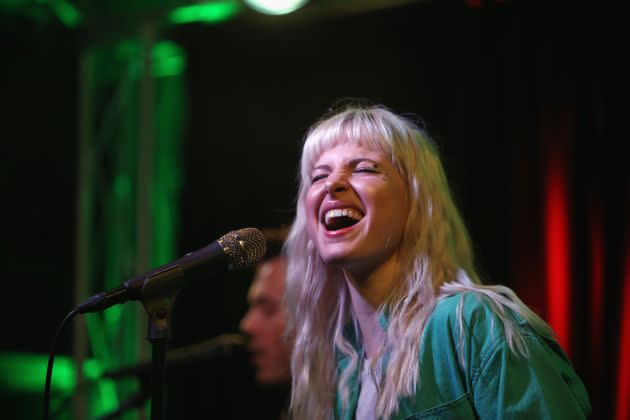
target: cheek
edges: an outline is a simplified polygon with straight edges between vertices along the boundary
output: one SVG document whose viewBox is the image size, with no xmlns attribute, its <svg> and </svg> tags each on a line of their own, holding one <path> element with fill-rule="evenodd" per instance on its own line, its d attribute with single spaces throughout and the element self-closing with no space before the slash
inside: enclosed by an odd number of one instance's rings
<svg viewBox="0 0 630 420">
<path fill-rule="evenodd" d="M 396 226 L 397 230 L 401 237 L 404 233 L 404 232 L 409 214 L 409 202 L 407 193 L 404 190 L 399 197 L 397 204 L 394 208 L 394 219 L 396 222 Z"/>
<path fill-rule="evenodd" d="M 306 196 L 304 203 L 304 208 L 309 235 L 313 238 L 314 231 L 318 223 L 318 211 L 319 205 L 321 201 L 321 194 L 316 191 L 309 191 Z"/>
<path fill-rule="evenodd" d="M 271 324 L 276 332 L 276 336 L 281 340 L 283 339 L 283 336 L 285 328 L 285 319 L 283 314 L 276 314 L 271 321 Z"/>
<path fill-rule="evenodd" d="M 320 202 L 322 198 L 322 188 L 316 185 L 315 186 L 311 186 L 308 190 L 305 195 L 304 201 L 304 205 L 307 212 L 311 212 L 315 211 Z"/>
<path fill-rule="evenodd" d="M 385 229 L 391 233 L 400 234 L 404 229 L 408 215 L 408 203 L 407 194 L 403 187 L 396 185 L 396 188 L 384 190 L 374 194 L 373 204 L 377 210 L 375 213 L 378 225 Z"/>
</svg>

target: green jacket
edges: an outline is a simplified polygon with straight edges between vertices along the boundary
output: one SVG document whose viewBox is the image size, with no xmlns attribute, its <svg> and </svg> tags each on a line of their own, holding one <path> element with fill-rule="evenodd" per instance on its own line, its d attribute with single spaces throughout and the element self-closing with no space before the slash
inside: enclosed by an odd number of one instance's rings
<svg viewBox="0 0 630 420">
<path fill-rule="evenodd" d="M 516 357 L 508 347 L 500 320 L 482 296 L 472 292 L 447 297 L 440 300 L 429 319 L 422 337 L 419 351 L 420 379 L 415 395 L 399 399 L 399 410 L 391 419 L 572 419 L 582 419 L 590 416 L 591 408 L 586 389 L 565 354 L 556 342 L 542 337 L 536 333 L 523 321 L 517 323 L 526 340 L 529 352 L 528 359 Z M 335 407 L 335 418 L 353 420 L 360 389 L 358 367 L 351 376 L 348 409 L 345 413 L 341 413 L 341 399 L 338 392 Z M 460 299 L 464 299 L 463 314 L 465 337 L 463 344 L 464 366 L 460 361 L 458 346 L 460 336 L 456 309 Z M 349 363 L 348 357 L 338 351 L 337 358 L 337 378 Z M 356 340 L 352 340 L 361 360 L 363 352 Z M 350 326 L 350 337 L 357 337 Z"/>
</svg>

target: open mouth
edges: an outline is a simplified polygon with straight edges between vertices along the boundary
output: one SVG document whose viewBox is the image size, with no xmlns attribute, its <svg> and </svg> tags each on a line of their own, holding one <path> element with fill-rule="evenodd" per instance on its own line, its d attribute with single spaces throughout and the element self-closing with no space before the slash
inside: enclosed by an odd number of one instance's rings
<svg viewBox="0 0 630 420">
<path fill-rule="evenodd" d="M 251 348 L 251 347 L 247 349 L 249 354 L 250 361 L 255 364 L 263 357 L 263 353 L 264 353 L 261 349 L 257 348 Z"/>
<path fill-rule="evenodd" d="M 342 209 L 333 209 L 328 211 L 324 214 L 323 223 L 327 231 L 334 231 L 353 226 L 365 216 L 357 210 L 350 208 L 344 208 Z"/>
</svg>

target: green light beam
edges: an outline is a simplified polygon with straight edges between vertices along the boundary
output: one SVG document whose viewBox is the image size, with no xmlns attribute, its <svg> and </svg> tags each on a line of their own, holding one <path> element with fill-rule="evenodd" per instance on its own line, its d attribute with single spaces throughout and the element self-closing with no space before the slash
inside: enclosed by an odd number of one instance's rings
<svg viewBox="0 0 630 420">
<path fill-rule="evenodd" d="M 0 389 L 15 392 L 43 392 L 48 361 L 48 355 L 41 354 L 10 352 L 2 352 L 0 356 Z M 51 392 L 71 393 L 76 388 L 76 372 L 74 361 L 69 356 L 56 356 L 54 362 L 51 383 Z M 97 360 L 90 359 L 84 362 L 84 372 L 86 379 L 95 380 L 99 378 L 102 373 L 102 367 Z"/>
<path fill-rule="evenodd" d="M 73 28 L 77 27 L 81 23 L 82 19 L 81 14 L 77 8 L 72 4 L 66 0 L 50 0 L 50 6 L 59 19 L 63 23 L 68 27 Z"/>
<path fill-rule="evenodd" d="M 205 23 L 216 23 L 228 20 L 237 14 L 240 10 L 240 3 L 233 0 L 226 0 L 180 7 L 173 10 L 168 17 L 169 22 L 176 24 L 181 24 L 198 22 Z"/>
</svg>

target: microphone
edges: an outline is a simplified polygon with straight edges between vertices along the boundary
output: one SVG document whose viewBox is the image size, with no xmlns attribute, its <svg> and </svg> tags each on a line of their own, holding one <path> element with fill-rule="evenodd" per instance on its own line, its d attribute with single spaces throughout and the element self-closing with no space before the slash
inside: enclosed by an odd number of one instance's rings
<svg viewBox="0 0 630 420">
<path fill-rule="evenodd" d="M 211 339 L 192 345 L 171 350 L 166 353 L 166 368 L 172 368 L 183 367 L 189 365 L 194 365 L 205 360 L 212 359 L 216 357 L 227 357 L 239 354 L 239 351 L 244 352 L 245 338 L 240 334 L 222 334 Z M 144 361 L 136 365 L 122 367 L 115 370 L 104 372 L 102 378 L 116 379 L 128 376 L 148 377 L 152 369 L 152 361 Z"/>
<path fill-rule="evenodd" d="M 266 251 L 266 243 L 263 235 L 257 228 L 246 228 L 230 232 L 208 245 L 196 251 L 191 252 L 176 260 L 163 265 L 143 274 L 137 276 L 125 282 L 119 287 L 98 293 L 77 306 L 78 313 L 98 312 L 129 300 L 137 300 L 143 297 L 144 288 L 150 283 L 153 278 L 159 278 L 159 283 L 148 293 L 155 294 L 155 288 L 164 287 L 168 289 L 170 284 L 181 277 L 186 271 L 202 265 L 213 263 L 227 265 L 230 270 L 243 268 L 262 259 Z"/>
</svg>

